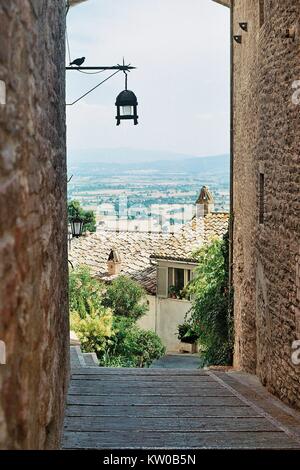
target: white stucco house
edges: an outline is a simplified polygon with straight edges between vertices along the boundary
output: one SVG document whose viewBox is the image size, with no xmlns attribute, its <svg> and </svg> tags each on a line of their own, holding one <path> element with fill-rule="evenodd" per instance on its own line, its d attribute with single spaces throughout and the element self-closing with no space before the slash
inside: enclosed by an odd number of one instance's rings
<svg viewBox="0 0 300 470">
<path fill-rule="evenodd" d="M 213 200 L 207 188 L 203 187 L 196 203 L 196 215 L 177 232 L 173 233 L 154 232 L 106 231 L 89 234 L 73 240 L 69 256 L 70 260 L 74 266 L 87 265 L 95 276 L 105 282 L 110 282 L 120 274 L 127 275 L 141 284 L 146 289 L 149 312 L 139 320 L 139 325 L 143 328 L 153 330 L 159 335 L 166 347 L 168 352 L 179 351 L 180 343 L 177 337 L 178 325 L 183 323 L 191 307 L 191 300 L 185 296 L 184 289 L 192 278 L 197 262 L 193 256 L 196 250 L 206 243 L 213 237 L 220 237 L 224 235 L 228 228 L 229 213 L 214 212 Z"/>
</svg>

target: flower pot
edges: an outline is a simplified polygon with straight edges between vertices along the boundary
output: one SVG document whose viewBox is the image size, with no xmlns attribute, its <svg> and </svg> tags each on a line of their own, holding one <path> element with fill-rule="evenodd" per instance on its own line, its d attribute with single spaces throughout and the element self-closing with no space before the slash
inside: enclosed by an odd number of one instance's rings
<svg viewBox="0 0 300 470">
<path fill-rule="evenodd" d="M 199 352 L 198 345 L 197 343 L 186 343 L 181 341 L 179 347 L 179 352 L 183 353 L 187 353 L 194 354 Z"/>
</svg>

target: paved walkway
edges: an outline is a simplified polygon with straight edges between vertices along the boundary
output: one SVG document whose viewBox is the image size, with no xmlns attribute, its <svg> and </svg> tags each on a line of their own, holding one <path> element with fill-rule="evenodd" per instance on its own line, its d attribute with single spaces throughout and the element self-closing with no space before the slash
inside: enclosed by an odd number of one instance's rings
<svg viewBox="0 0 300 470">
<path fill-rule="evenodd" d="M 255 379 L 242 374 L 185 369 L 154 368 L 146 369 L 116 369 L 93 367 L 76 367 L 73 371 L 69 392 L 65 421 L 63 447 L 69 449 L 171 448 L 250 449 L 300 449 L 300 419 L 298 415 L 265 392 Z"/>
<path fill-rule="evenodd" d="M 163 368 L 184 369 L 198 369 L 200 365 L 200 360 L 198 354 L 169 354 L 153 362 L 153 364 L 149 367 L 154 368 Z"/>
</svg>

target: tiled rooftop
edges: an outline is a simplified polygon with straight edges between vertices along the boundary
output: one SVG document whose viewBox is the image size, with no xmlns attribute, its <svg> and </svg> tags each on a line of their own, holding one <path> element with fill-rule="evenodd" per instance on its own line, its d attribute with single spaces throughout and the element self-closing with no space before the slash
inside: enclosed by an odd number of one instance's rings
<svg viewBox="0 0 300 470">
<path fill-rule="evenodd" d="M 203 219 L 193 219 L 182 227 L 180 231 L 173 234 L 152 232 L 99 232 L 72 240 L 72 248 L 68 256 L 74 266 L 85 265 L 89 266 L 93 274 L 104 280 L 113 279 L 107 272 L 107 262 L 111 249 L 115 249 L 119 252 L 122 262 L 121 274 L 125 274 L 140 282 L 149 293 L 156 294 L 156 267 L 153 263 L 153 258 L 176 260 L 191 260 L 196 249 L 209 240 L 212 236 L 221 236 L 226 232 L 228 225 L 228 213 L 210 213 Z"/>
<path fill-rule="evenodd" d="M 223 236 L 226 232 L 228 228 L 229 217 L 229 213 L 218 213 L 214 212 L 205 216 L 204 221 L 205 225 L 204 230 L 204 242 L 208 242 L 211 238 L 216 236 L 219 237 Z"/>
</svg>

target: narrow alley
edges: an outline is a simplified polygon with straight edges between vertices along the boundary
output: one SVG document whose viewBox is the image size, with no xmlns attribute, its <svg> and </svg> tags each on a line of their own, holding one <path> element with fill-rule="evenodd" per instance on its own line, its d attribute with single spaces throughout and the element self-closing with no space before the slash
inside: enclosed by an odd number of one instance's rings
<svg viewBox="0 0 300 470">
<path fill-rule="evenodd" d="M 138 369 L 125 369 L 77 366 L 73 371 L 68 397 L 64 431 L 63 448 L 68 449 L 172 448 L 227 449 L 300 449 L 300 416 L 267 393 L 254 376 L 235 372 L 230 373 L 197 369 L 176 369 L 160 368 Z"/>
</svg>

